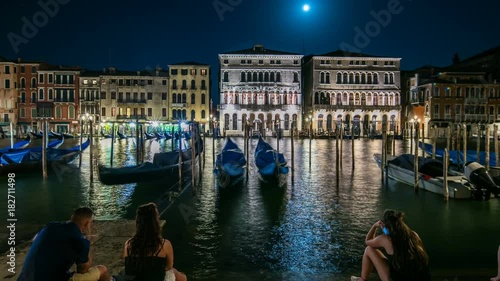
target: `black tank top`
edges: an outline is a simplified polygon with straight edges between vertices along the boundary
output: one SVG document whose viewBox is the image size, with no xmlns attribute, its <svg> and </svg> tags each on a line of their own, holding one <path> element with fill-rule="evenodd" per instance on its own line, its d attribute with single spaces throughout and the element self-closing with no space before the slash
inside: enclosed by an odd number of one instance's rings
<svg viewBox="0 0 500 281">
<path fill-rule="evenodd" d="M 143 257 L 129 256 L 125 257 L 125 273 L 127 278 L 129 278 L 125 280 L 136 281 L 163 281 L 165 277 L 166 271 L 166 267 L 167 257 L 159 257 L 157 256 L 163 247 L 163 243 L 162 246 L 158 252 L 153 256 Z"/>
</svg>

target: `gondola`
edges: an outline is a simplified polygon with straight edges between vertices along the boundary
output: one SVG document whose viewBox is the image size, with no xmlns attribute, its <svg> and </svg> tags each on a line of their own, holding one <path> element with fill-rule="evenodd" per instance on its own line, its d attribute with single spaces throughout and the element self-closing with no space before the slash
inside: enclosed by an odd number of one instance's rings
<svg viewBox="0 0 500 281">
<path fill-rule="evenodd" d="M 156 132 L 155 134 L 157 139 L 165 139 L 165 135 L 164 134 L 160 132 Z"/>
<path fill-rule="evenodd" d="M 76 137 L 74 135 L 67 133 L 62 133 L 63 137 L 68 139 Z"/>
<path fill-rule="evenodd" d="M 12 148 L 10 147 L 0 149 L 0 154 L 6 153 L 10 151 L 12 149 L 25 149 L 31 142 L 31 138 L 28 137 L 27 139 L 23 140 L 20 141 L 14 144 Z"/>
<path fill-rule="evenodd" d="M 144 135 L 145 139 L 149 140 L 151 139 L 155 139 L 156 137 L 156 135 L 151 133 L 152 134 L 144 133 Z"/>
<path fill-rule="evenodd" d="M 261 138 L 259 138 L 255 152 L 255 165 L 257 166 L 259 174 L 264 181 L 274 181 L 276 180 L 281 181 L 284 175 L 288 174 L 289 169 L 286 165 L 287 163 L 285 159 L 283 154 L 279 153 L 275 150 L 266 142 Z"/>
<path fill-rule="evenodd" d="M 10 173 L 31 173 L 41 170 L 42 162 L 42 153 L 41 148 L 39 151 L 27 150 L 25 149 L 0 155 L 0 175 L 4 175 Z M 47 148 L 46 153 L 47 165 L 50 167 L 57 163 L 58 164 L 68 164 L 77 158 L 80 154 L 80 144 L 71 148 L 67 149 Z M 90 144 L 90 139 L 82 143 L 81 150 L 84 151 Z"/>
<path fill-rule="evenodd" d="M 40 133 L 30 132 L 30 133 L 34 138 L 38 139 L 43 138 L 43 134 L 41 131 Z"/>
<path fill-rule="evenodd" d="M 63 135 L 63 133 L 56 133 L 52 131 L 49 133 L 49 139 L 52 135 L 52 138 L 61 138 Z"/>
<path fill-rule="evenodd" d="M 128 137 L 124 134 L 119 132 L 117 132 L 117 134 L 120 140 L 122 139 L 126 139 Z"/>
<path fill-rule="evenodd" d="M 192 168 L 192 150 L 189 148 L 179 153 L 179 151 L 175 151 L 160 153 L 156 153 L 153 158 L 153 162 L 146 162 L 135 166 L 116 168 L 110 168 L 99 165 L 99 178 L 102 183 L 108 185 L 135 183 L 160 180 L 167 181 L 177 180 L 179 172 L 179 161 L 181 164 L 183 174 L 190 175 Z M 198 155 L 202 152 L 195 148 L 195 155 Z M 203 145 L 200 138 L 199 140 L 201 145 L 199 146 L 202 150 Z M 193 144 L 198 147 L 197 143 Z"/>
<path fill-rule="evenodd" d="M 465 156 L 462 150 L 458 151 L 459 150 L 449 150 L 449 158 L 451 163 L 463 165 L 464 161 L 464 155 L 466 158 L 466 162 L 473 161 L 477 162 L 484 166 L 486 162 L 486 151 L 480 151 L 479 155 L 479 159 L 477 159 L 477 150 L 467 150 L 466 155 Z M 421 141 L 419 141 L 419 148 L 423 149 L 427 154 L 432 156 L 433 152 L 433 145 L 428 143 L 424 143 L 423 146 Z M 496 157 L 495 152 L 489 152 L 489 164 L 492 168 L 498 166 L 496 162 Z M 436 147 L 436 153 L 435 157 L 442 159 L 444 154 L 444 149 Z"/>
<path fill-rule="evenodd" d="M 231 138 L 227 138 L 225 145 L 221 152 L 216 156 L 216 161 L 215 165 L 214 174 L 216 175 L 217 183 L 220 187 L 225 188 L 229 186 L 233 186 L 242 180 L 245 171 L 246 161 L 245 156 L 241 149 L 233 142 Z"/>
</svg>

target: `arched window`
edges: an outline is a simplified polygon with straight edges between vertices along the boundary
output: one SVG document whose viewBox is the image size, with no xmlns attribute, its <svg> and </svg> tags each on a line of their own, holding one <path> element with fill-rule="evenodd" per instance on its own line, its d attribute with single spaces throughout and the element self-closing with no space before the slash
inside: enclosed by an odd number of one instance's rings
<svg viewBox="0 0 500 281">
<path fill-rule="evenodd" d="M 190 120 L 193 121 L 195 118 L 195 110 L 191 110 L 191 116 Z"/>
<path fill-rule="evenodd" d="M 173 109 L 175 110 L 172 110 L 172 119 L 175 119 L 173 120 L 177 119 L 177 110 Z"/>
<path fill-rule="evenodd" d="M 357 73 L 355 75 L 355 84 L 360 84 L 360 75 L 361 74 Z"/>
<path fill-rule="evenodd" d="M 348 74 L 347 73 L 343 73 L 343 79 L 342 83 L 345 84 L 349 83 L 348 80 Z"/>
<path fill-rule="evenodd" d="M 320 96 L 318 95 L 321 95 L 317 92 L 316 91 L 314 98 L 314 104 L 317 105 L 319 104 Z"/>
<path fill-rule="evenodd" d="M 237 125 L 238 117 L 236 113 L 234 115 L 233 113 L 232 120 L 232 130 L 237 130 Z"/>
<path fill-rule="evenodd" d="M 174 78 L 174 80 L 172 80 L 172 89 L 177 89 L 177 82 Z"/>
<path fill-rule="evenodd" d="M 172 103 L 177 103 L 177 94 L 174 93 L 172 96 Z"/>
<path fill-rule="evenodd" d="M 181 119 L 186 120 L 187 114 L 187 110 L 183 109 L 185 110 L 182 110 L 182 114 Z"/>
<path fill-rule="evenodd" d="M 49 100 L 53 100 L 53 90 L 51 89 L 49 89 L 48 94 L 48 98 Z"/>
<path fill-rule="evenodd" d="M 390 74 L 386 73 L 384 75 L 384 82 L 385 84 L 389 84 L 389 75 Z"/>
<path fill-rule="evenodd" d="M 195 93 L 191 94 L 191 104 L 195 104 L 196 102 L 195 94 L 193 94 Z"/>
<path fill-rule="evenodd" d="M 20 103 L 25 103 L 26 101 L 26 94 L 27 93 L 23 92 L 22 91 L 20 99 Z"/>
<path fill-rule="evenodd" d="M 391 73 L 390 76 L 390 84 L 394 84 L 395 83 L 394 78 L 394 73 Z"/>
<path fill-rule="evenodd" d="M 277 72 L 276 77 L 276 82 L 281 82 L 281 73 L 279 72 Z"/>
<path fill-rule="evenodd" d="M 373 84 L 378 84 L 379 83 L 378 80 L 378 73 L 374 73 L 373 76 Z"/>
<path fill-rule="evenodd" d="M 246 73 L 245 72 L 241 72 L 241 77 L 240 82 L 246 82 Z"/>
<path fill-rule="evenodd" d="M 252 82 L 252 73 L 248 72 L 247 75 L 247 80 L 248 82 Z"/>
<path fill-rule="evenodd" d="M 187 89 L 187 82 L 188 81 L 184 80 L 182 82 L 182 89 Z"/>
<path fill-rule="evenodd" d="M 206 95 L 204 94 L 202 94 L 201 98 L 201 102 L 203 105 L 206 104 Z"/>
<path fill-rule="evenodd" d="M 258 80 L 259 82 L 263 82 L 263 73 L 261 72 L 259 72 L 259 76 Z"/>
<path fill-rule="evenodd" d="M 270 80 L 271 82 L 275 82 L 275 74 L 276 73 L 272 72 L 270 74 Z"/>
<path fill-rule="evenodd" d="M 284 130 L 289 130 L 289 125 L 290 121 L 289 118 L 289 114 L 285 114 L 284 126 Z"/>
<path fill-rule="evenodd" d="M 38 95 L 34 92 L 32 92 L 31 97 L 31 103 L 36 103 L 37 99 L 36 96 Z"/>
<path fill-rule="evenodd" d="M 187 95 L 186 94 L 182 94 L 182 103 L 187 103 Z"/>
<path fill-rule="evenodd" d="M 196 89 L 196 82 L 197 81 L 193 80 L 191 82 L 191 89 Z"/>
<path fill-rule="evenodd" d="M 265 72 L 264 77 L 264 82 L 269 82 L 269 73 L 267 72 Z"/>
<path fill-rule="evenodd" d="M 349 75 L 349 84 L 354 84 L 355 80 L 354 82 L 354 75 L 355 74 L 351 73 Z"/>
<path fill-rule="evenodd" d="M 70 119 L 74 119 L 75 117 L 75 107 L 72 105 L 71 104 L 68 108 L 68 118 Z"/>
<path fill-rule="evenodd" d="M 325 74 L 326 73 L 322 72 L 320 74 L 320 83 L 323 83 L 321 84 L 325 83 Z"/>
<path fill-rule="evenodd" d="M 252 82 L 253 81 L 254 82 L 258 82 L 258 76 L 257 72 L 253 72 Z"/>
<path fill-rule="evenodd" d="M 326 82 L 324 83 L 329 84 L 330 84 L 330 74 L 328 71 L 326 74 Z"/>
<path fill-rule="evenodd" d="M 228 72 L 224 72 L 223 75 L 223 82 L 229 82 L 229 73 Z"/>
<path fill-rule="evenodd" d="M 366 84 L 366 73 L 361 73 L 361 84 Z"/>
<path fill-rule="evenodd" d="M 20 83 L 21 81 L 21 88 L 25 88 L 26 87 L 25 78 L 21 78 Z"/>
<path fill-rule="evenodd" d="M 294 72 L 294 78 L 293 82 L 295 83 L 299 83 L 299 74 L 296 72 Z"/>
<path fill-rule="evenodd" d="M 55 109 L 55 118 L 60 119 L 62 118 L 62 113 L 61 106 L 56 106 Z"/>
<path fill-rule="evenodd" d="M 31 88 L 36 88 L 37 87 L 36 78 L 32 78 L 31 83 Z"/>
<path fill-rule="evenodd" d="M 207 81 L 203 80 L 201 82 L 201 89 L 206 89 L 206 82 Z"/>
<path fill-rule="evenodd" d="M 372 84 L 372 75 L 373 74 L 369 73 L 367 75 L 367 84 Z"/>
<path fill-rule="evenodd" d="M 342 75 L 339 71 L 337 74 L 337 82 L 336 83 L 338 84 L 342 84 Z"/>
<path fill-rule="evenodd" d="M 206 118 L 206 114 L 205 110 L 202 110 L 201 114 L 201 118 L 204 119 Z"/>
<path fill-rule="evenodd" d="M 44 100 L 44 91 L 45 90 L 41 89 L 39 91 L 39 98 L 38 99 L 40 100 Z"/>
</svg>

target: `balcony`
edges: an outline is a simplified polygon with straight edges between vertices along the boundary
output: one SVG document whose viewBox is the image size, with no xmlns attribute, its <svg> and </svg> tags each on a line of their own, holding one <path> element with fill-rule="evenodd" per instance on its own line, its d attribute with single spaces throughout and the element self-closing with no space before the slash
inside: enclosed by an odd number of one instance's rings
<svg viewBox="0 0 500 281">
<path fill-rule="evenodd" d="M 196 86 L 192 86 L 191 85 L 190 90 L 195 90 L 198 88 Z"/>
<path fill-rule="evenodd" d="M 119 98 L 117 101 L 117 103 L 135 103 L 144 104 L 146 103 L 146 99 L 127 99 Z"/>
<path fill-rule="evenodd" d="M 64 98 L 56 98 L 52 101 L 59 103 L 64 102 L 70 103 L 74 103 L 75 102 L 74 99 Z"/>
<path fill-rule="evenodd" d="M 487 115 L 485 114 L 465 114 L 465 118 L 464 121 L 467 122 L 488 122 L 489 119 Z"/>
<path fill-rule="evenodd" d="M 188 89 L 187 86 L 183 85 L 184 86 L 181 86 L 182 91 L 183 90 L 187 90 Z"/>
<path fill-rule="evenodd" d="M 81 99 L 79 100 L 83 103 L 91 103 L 98 102 L 101 100 L 97 98 L 84 98 L 86 99 Z"/>
<path fill-rule="evenodd" d="M 238 110 L 242 110 L 244 109 L 250 111 L 266 111 L 281 110 L 285 111 L 292 107 L 297 107 L 298 109 L 301 105 L 286 105 L 280 104 L 280 105 L 258 104 L 223 104 L 225 105 L 221 105 L 221 109 L 224 110 L 231 109 Z"/>
<path fill-rule="evenodd" d="M 187 107 L 187 103 L 172 103 L 172 107 Z"/>
<path fill-rule="evenodd" d="M 172 85 L 172 89 L 176 90 L 177 89 L 178 89 L 177 85 Z"/>
<path fill-rule="evenodd" d="M 486 105 L 488 103 L 488 99 L 484 98 L 465 98 L 464 102 L 466 106 L 467 105 Z"/>
<path fill-rule="evenodd" d="M 372 111 L 377 110 L 384 111 L 401 110 L 401 106 L 399 105 L 395 106 L 381 105 L 313 105 L 314 109 L 323 109 L 331 111 L 340 110 L 355 111 L 353 110 Z"/>
<path fill-rule="evenodd" d="M 143 119 L 147 119 L 146 115 L 117 115 L 116 118 L 118 120 L 134 120 Z"/>
<path fill-rule="evenodd" d="M 206 90 L 208 88 L 205 86 L 201 86 L 200 90 L 201 89 L 202 90 Z"/>
</svg>

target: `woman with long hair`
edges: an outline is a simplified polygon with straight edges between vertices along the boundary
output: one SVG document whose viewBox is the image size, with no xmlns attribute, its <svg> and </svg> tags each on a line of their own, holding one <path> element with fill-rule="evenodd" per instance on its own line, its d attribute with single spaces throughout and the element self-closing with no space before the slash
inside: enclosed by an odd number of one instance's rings
<svg viewBox="0 0 500 281">
<path fill-rule="evenodd" d="M 412 231 L 404 221 L 404 213 L 393 210 L 386 210 L 382 220 L 375 223 L 371 228 L 366 237 L 365 241 L 367 246 L 362 259 L 362 268 L 361 277 L 352 276 L 350 281 L 366 281 L 371 272 L 375 269 L 382 281 L 412 280 L 425 281 L 430 280 L 430 276 L 428 266 L 428 256 L 424 248 L 422 241 L 416 232 Z M 377 236 L 377 229 L 381 230 L 382 234 Z M 384 250 L 385 254 L 381 251 Z"/>
<path fill-rule="evenodd" d="M 143 281 L 187 281 L 186 276 L 182 273 L 173 268 L 174 257 L 172 245 L 168 240 L 162 238 L 158 211 L 155 203 L 149 203 L 138 207 L 136 215 L 136 232 L 134 236 L 125 242 L 123 253 L 125 260 L 125 268 L 126 280 Z"/>
</svg>

